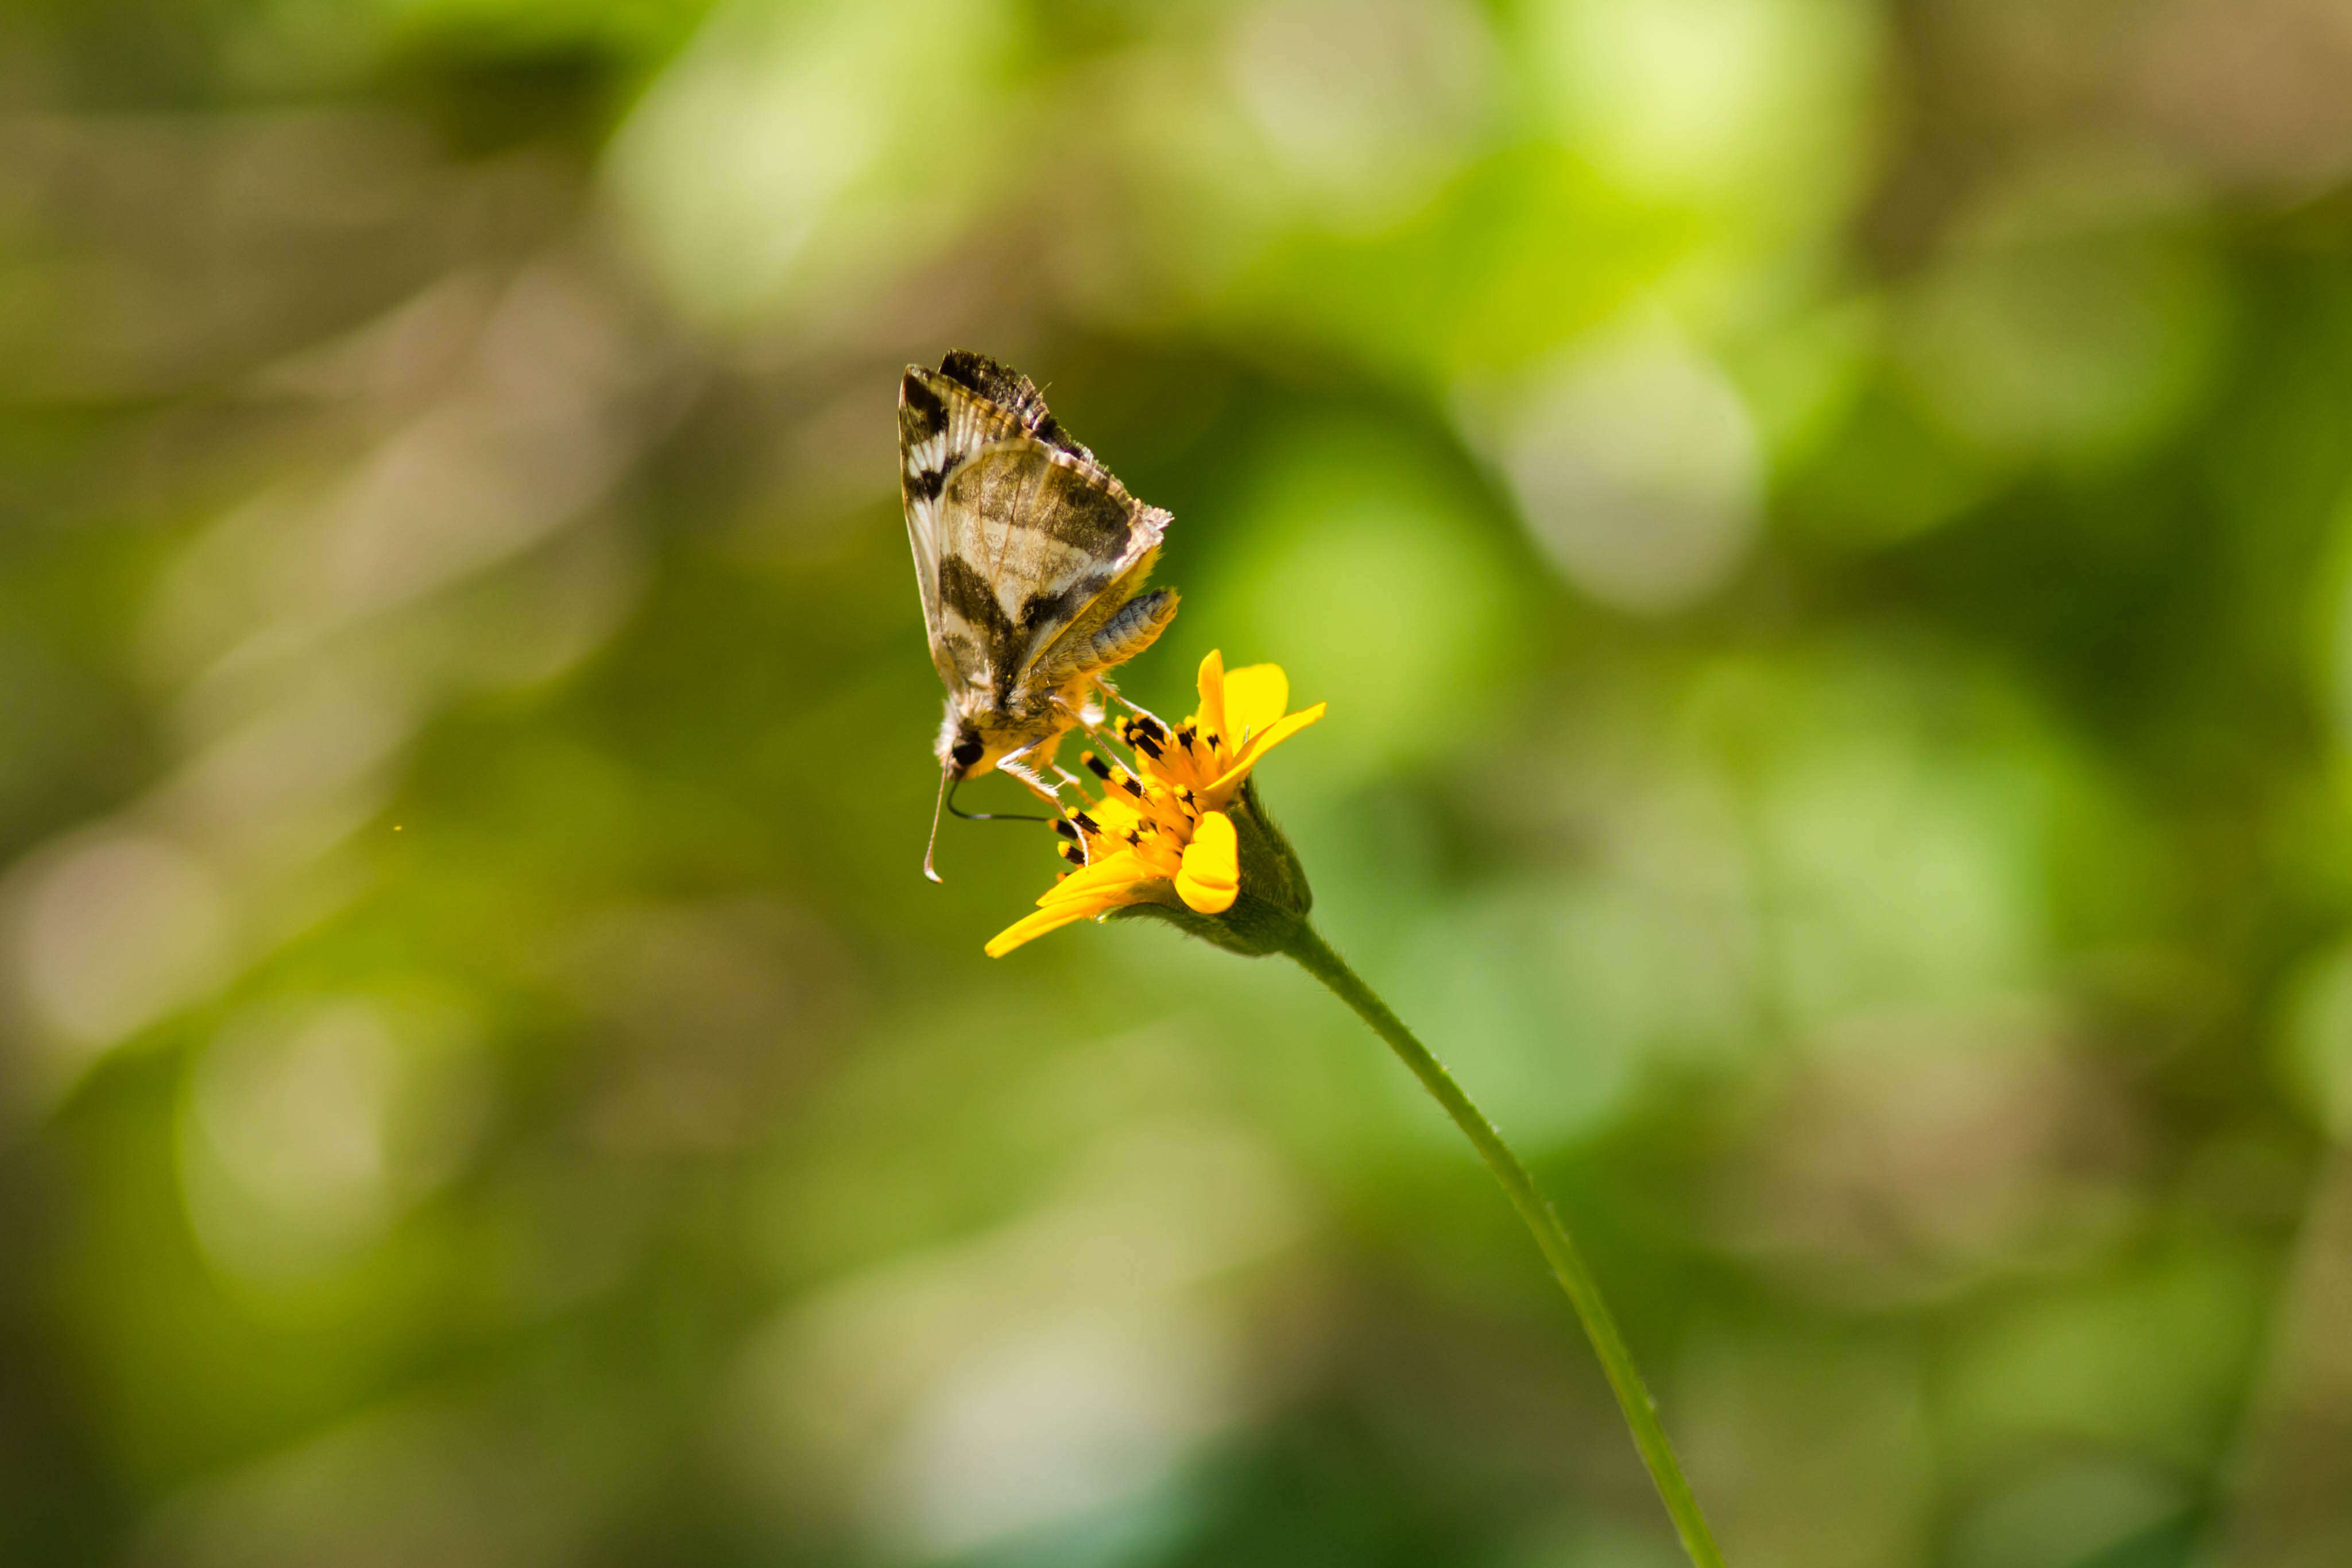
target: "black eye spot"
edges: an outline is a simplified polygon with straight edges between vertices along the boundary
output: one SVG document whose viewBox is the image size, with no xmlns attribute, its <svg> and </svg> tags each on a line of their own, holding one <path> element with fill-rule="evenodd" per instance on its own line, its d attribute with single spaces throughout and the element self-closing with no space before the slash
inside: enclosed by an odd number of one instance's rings
<svg viewBox="0 0 2352 1568">
<path fill-rule="evenodd" d="M 969 768 L 978 762 L 983 754 L 984 748 L 978 737 L 968 737 L 958 741 L 950 752 L 950 759 L 961 768 Z"/>
</svg>

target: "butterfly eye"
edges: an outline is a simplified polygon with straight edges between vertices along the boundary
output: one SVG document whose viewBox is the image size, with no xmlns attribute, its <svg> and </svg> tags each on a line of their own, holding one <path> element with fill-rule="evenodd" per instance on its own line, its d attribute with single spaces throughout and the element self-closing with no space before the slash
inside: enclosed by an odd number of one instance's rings
<svg viewBox="0 0 2352 1568">
<path fill-rule="evenodd" d="M 983 754 L 984 748 L 982 742 L 975 737 L 968 737 L 959 741 L 950 750 L 950 758 L 960 768 L 967 768 L 978 762 Z"/>
</svg>

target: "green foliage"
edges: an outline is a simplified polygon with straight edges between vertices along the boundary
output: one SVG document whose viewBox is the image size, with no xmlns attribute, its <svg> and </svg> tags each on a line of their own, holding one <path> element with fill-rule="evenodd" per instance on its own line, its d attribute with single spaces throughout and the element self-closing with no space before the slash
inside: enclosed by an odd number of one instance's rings
<svg viewBox="0 0 2352 1568">
<path fill-rule="evenodd" d="M 1058 864 L 1041 829 L 950 823 L 937 889 L 919 876 L 938 706 L 898 518 L 891 396 L 902 365 L 968 346 L 1017 363 L 1136 494 L 1176 514 L 1160 574 L 1185 609 L 1121 688 L 1166 713 L 1213 646 L 1334 706 L 1256 780 L 1316 888 L 1318 924 L 1496 1117 L 1583 1237 L 1739 1568 L 2340 1563 L 2352 1530 L 2342 1357 L 2352 1040 L 2352 59 L 2295 5 L 1901 8 L 1858 0 L 214 0 L 19 5 L 0 18 L 0 1561 L 32 1563 L 1051 1563 L 1089 1568 L 1302 1561 L 1633 1568 L 1675 1561 L 1602 1383 L 1510 1215 L 1404 1074 L 1300 976 L 1124 921 L 982 956 Z"/>
</svg>

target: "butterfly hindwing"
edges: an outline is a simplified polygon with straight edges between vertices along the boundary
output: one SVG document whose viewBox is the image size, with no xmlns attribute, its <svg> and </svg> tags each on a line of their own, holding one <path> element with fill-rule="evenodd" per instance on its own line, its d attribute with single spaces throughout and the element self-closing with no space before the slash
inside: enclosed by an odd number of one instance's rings
<svg viewBox="0 0 2352 1568">
<path fill-rule="evenodd" d="M 943 498 L 940 528 L 943 559 L 961 559 L 988 587 L 992 603 L 964 627 L 976 635 L 985 628 L 990 688 L 999 705 L 1013 704 L 1041 655 L 1159 544 L 1165 517 L 1103 482 L 1106 477 L 1032 440 L 1014 440 L 992 444 L 950 476 Z"/>
</svg>

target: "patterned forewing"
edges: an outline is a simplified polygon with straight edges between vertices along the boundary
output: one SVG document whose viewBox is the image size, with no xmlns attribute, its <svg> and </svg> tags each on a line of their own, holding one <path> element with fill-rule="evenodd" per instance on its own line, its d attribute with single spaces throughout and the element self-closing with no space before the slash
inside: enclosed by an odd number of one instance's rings
<svg viewBox="0 0 2352 1568">
<path fill-rule="evenodd" d="M 959 665 L 973 659 L 986 672 L 971 671 L 998 707 L 1007 705 L 1030 663 L 1094 601 L 1160 542 L 1165 516 L 1140 506 L 1102 473 L 1031 438 L 995 441 L 948 475 L 942 490 L 939 523 L 941 635 Z"/>
<path fill-rule="evenodd" d="M 1141 506 L 1054 419 L 1033 382 L 995 361 L 957 350 L 936 371 L 910 365 L 901 383 L 900 424 L 905 511 L 934 663 L 960 710 L 1025 724 L 1040 715 L 1079 661 L 1095 668 L 1097 641 L 1146 578 L 1170 517 L 1164 511 Z M 1154 634 L 1174 605 L 1171 595 L 1150 630 Z"/>
<path fill-rule="evenodd" d="M 939 380 L 950 382 L 1008 413 L 1027 434 L 1096 468 L 1101 467 L 1088 449 L 1073 438 L 1051 413 L 1040 392 L 1027 377 L 996 361 L 964 350 L 949 352 L 936 375 Z M 1103 475 L 1116 488 L 1116 481 Z"/>
<path fill-rule="evenodd" d="M 1018 434 L 1022 427 L 1015 416 L 976 397 L 963 386 L 922 366 L 909 366 L 902 380 L 899 407 L 902 465 L 902 499 L 930 651 L 941 678 L 951 690 L 972 682 L 974 672 L 960 664 L 957 651 L 947 643 L 941 619 L 942 546 L 942 496 L 949 475 L 971 458 L 990 441 Z"/>
</svg>

